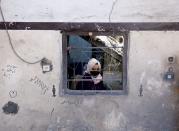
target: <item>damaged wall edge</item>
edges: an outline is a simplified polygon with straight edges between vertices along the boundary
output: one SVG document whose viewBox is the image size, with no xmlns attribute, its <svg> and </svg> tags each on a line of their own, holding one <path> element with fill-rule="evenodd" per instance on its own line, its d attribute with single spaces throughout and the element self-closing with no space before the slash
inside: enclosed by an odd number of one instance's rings
<svg viewBox="0 0 179 131">
<path fill-rule="evenodd" d="M 102 22 L 97 23 L 77 22 L 0 22 L 0 28 L 1 30 L 5 30 L 5 24 L 7 27 L 7 29 L 12 30 L 54 30 L 73 31 L 81 31 L 88 32 L 86 31 L 99 32 L 106 32 L 106 31 L 110 32 L 114 32 L 133 31 L 151 31 L 149 30 L 156 31 L 178 31 L 179 29 L 179 22 L 131 22 L 113 23 L 100 23 Z"/>
</svg>

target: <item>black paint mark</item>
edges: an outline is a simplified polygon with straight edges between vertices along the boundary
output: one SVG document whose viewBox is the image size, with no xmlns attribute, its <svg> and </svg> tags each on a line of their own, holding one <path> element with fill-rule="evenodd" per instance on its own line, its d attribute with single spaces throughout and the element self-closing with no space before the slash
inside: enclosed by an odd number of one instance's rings
<svg viewBox="0 0 179 131">
<path fill-rule="evenodd" d="M 42 90 L 42 94 L 45 94 L 48 89 L 49 89 L 47 85 L 39 78 L 36 76 L 35 77 L 30 79 L 29 81 L 33 83 L 37 86 L 41 88 Z"/>
<path fill-rule="evenodd" d="M 12 89 L 9 93 L 9 94 L 11 98 L 15 98 L 17 95 L 17 91 L 13 90 Z"/>
<path fill-rule="evenodd" d="M 13 65 L 7 65 L 3 70 L 2 68 L 3 76 L 10 79 L 12 75 L 16 73 L 16 71 L 17 67 Z"/>
<path fill-rule="evenodd" d="M 52 89 L 53 97 L 57 96 L 56 95 L 56 91 L 55 86 L 54 84 Z"/>
<path fill-rule="evenodd" d="M 52 71 L 53 68 L 52 61 L 48 60 L 47 58 L 43 58 L 40 64 L 41 64 L 43 74 L 44 73 Z M 48 71 L 44 69 L 46 67 L 44 66 L 49 66 L 50 69 Z"/>
<path fill-rule="evenodd" d="M 17 114 L 19 109 L 19 108 L 18 104 L 17 104 L 13 102 L 10 101 L 4 105 L 3 108 L 2 108 L 4 113 L 7 114 Z"/>
<path fill-rule="evenodd" d="M 143 89 L 142 85 L 140 85 L 139 94 L 139 96 L 143 96 Z"/>
</svg>

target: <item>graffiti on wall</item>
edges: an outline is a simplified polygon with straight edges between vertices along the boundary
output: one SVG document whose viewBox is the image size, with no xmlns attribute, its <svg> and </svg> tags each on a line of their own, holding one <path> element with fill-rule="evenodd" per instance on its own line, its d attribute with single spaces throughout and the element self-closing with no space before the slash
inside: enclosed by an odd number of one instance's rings
<svg viewBox="0 0 179 131">
<path fill-rule="evenodd" d="M 48 88 L 47 84 L 44 83 L 41 79 L 36 76 L 32 78 L 29 80 L 29 81 L 38 87 L 41 88 L 42 92 L 42 94 L 45 94 L 48 89 L 49 91 L 49 86 Z"/>
<path fill-rule="evenodd" d="M 12 90 L 9 92 L 9 96 L 12 98 L 15 98 L 17 95 L 17 91 L 16 90 Z"/>
<path fill-rule="evenodd" d="M 57 116 L 57 118 L 56 122 L 52 123 L 48 126 L 47 131 L 56 131 L 56 130 L 60 131 L 64 130 L 62 131 L 68 131 L 66 130 L 71 131 L 94 131 L 94 127 L 91 125 L 85 122 L 80 120 L 81 119 L 77 119 L 69 120 L 64 117 Z"/>
<path fill-rule="evenodd" d="M 64 105 L 62 104 L 67 105 L 73 105 L 78 106 L 82 104 L 82 100 L 80 99 L 66 99 L 62 101 L 61 104 Z"/>
<path fill-rule="evenodd" d="M 13 75 L 14 74 L 16 73 L 17 67 L 17 66 L 10 64 L 12 65 L 9 64 L 7 65 L 6 66 L 6 67 L 2 69 L 3 77 L 10 79 Z"/>
</svg>

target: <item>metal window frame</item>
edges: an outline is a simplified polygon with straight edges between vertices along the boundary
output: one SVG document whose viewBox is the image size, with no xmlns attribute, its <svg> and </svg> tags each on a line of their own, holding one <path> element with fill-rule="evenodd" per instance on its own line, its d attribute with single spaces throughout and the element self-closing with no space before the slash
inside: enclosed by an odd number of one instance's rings
<svg viewBox="0 0 179 131">
<path fill-rule="evenodd" d="M 179 22 L 115 22 L 111 23 L 103 22 L 20 22 L 13 21 L 9 22 L 0 22 L 0 30 L 6 30 L 4 29 L 13 30 L 54 30 L 77 31 L 100 31 L 98 30 L 105 31 L 178 31 L 179 29 Z"/>
<path fill-rule="evenodd" d="M 85 32 L 75 31 L 76 32 L 64 31 L 66 32 L 62 32 L 62 63 L 63 61 L 62 68 L 63 72 L 61 73 L 63 74 L 62 81 L 62 92 L 60 92 L 64 95 L 97 95 L 95 94 L 104 95 L 123 95 L 128 93 L 127 80 L 127 74 L 128 56 L 128 44 L 129 33 L 128 31 L 122 32 L 93 32 Z M 67 88 L 67 79 L 68 81 L 67 74 L 67 51 L 66 53 L 67 45 L 67 36 L 70 35 L 87 35 L 90 33 L 92 33 L 94 35 L 123 35 L 124 37 L 124 48 L 123 65 L 123 90 L 71 90 Z"/>
</svg>

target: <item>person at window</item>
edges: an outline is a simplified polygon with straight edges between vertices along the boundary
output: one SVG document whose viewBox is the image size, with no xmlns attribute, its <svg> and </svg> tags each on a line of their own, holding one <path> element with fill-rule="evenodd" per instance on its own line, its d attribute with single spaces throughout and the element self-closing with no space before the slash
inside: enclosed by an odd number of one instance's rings
<svg viewBox="0 0 179 131">
<path fill-rule="evenodd" d="M 87 69 L 84 73 L 83 78 L 82 76 L 82 81 L 79 81 L 77 84 L 76 89 L 79 90 L 106 90 L 106 89 L 103 84 L 102 79 L 102 75 L 100 74 L 101 70 L 101 65 L 99 61 L 97 59 L 93 58 L 89 60 L 87 65 Z"/>
</svg>

